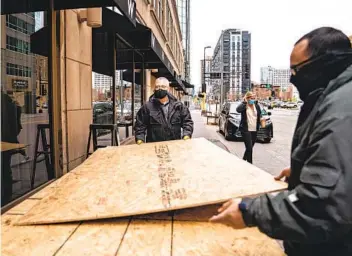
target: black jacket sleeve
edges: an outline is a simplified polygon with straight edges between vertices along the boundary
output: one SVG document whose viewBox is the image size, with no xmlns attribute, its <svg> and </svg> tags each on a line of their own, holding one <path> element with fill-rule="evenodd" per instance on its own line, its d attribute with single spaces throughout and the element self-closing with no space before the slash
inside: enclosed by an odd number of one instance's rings
<svg viewBox="0 0 352 256">
<path fill-rule="evenodd" d="M 144 142 L 145 142 L 147 128 L 149 123 L 149 113 L 147 108 L 144 104 L 139 110 L 137 113 L 136 118 L 136 122 L 134 130 L 135 130 L 135 139 L 136 141 L 141 140 Z"/>
<path fill-rule="evenodd" d="M 247 201 L 249 210 L 242 214 L 247 226 L 257 226 L 264 233 L 273 238 L 298 242 L 320 243 L 333 241 L 341 237 L 345 237 L 352 232 L 352 174 L 351 170 L 352 160 L 351 154 L 352 150 L 352 136 L 344 136 L 349 133 L 352 126 L 352 117 L 330 117 L 327 121 L 317 122 L 308 146 L 302 153 L 309 156 L 304 163 L 300 177 L 300 183 L 294 190 L 282 192 L 275 196 L 266 195 Z"/>
<path fill-rule="evenodd" d="M 242 102 L 236 109 L 237 112 L 240 113 L 241 113 L 246 110 L 247 103 L 246 102 Z"/>
<path fill-rule="evenodd" d="M 182 122 L 183 136 L 187 136 L 192 137 L 193 131 L 193 126 L 194 124 L 189 110 L 186 106 L 182 104 Z"/>
</svg>

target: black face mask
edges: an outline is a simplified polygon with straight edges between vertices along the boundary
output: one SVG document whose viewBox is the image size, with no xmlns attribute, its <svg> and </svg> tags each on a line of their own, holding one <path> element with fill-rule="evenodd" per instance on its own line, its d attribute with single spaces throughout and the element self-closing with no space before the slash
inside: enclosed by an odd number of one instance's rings
<svg viewBox="0 0 352 256">
<path fill-rule="evenodd" d="M 167 90 L 163 90 L 159 89 L 161 90 L 156 90 L 154 93 L 154 97 L 157 99 L 162 99 L 166 97 L 167 95 Z"/>
<path fill-rule="evenodd" d="M 333 54 L 331 53 L 324 56 L 315 61 L 309 63 L 301 68 L 295 75 L 291 75 L 290 82 L 297 88 L 300 97 L 302 101 L 305 101 L 309 95 L 314 91 L 320 88 L 326 88 L 330 81 L 337 77 L 340 74 L 349 66 L 352 64 L 352 57 L 351 53 L 343 53 Z"/>
<path fill-rule="evenodd" d="M 296 87 L 299 93 L 300 99 L 304 102 L 309 95 L 309 94 L 317 89 L 321 88 L 325 88 L 328 82 L 324 77 L 318 74 L 311 73 L 307 72 L 307 73 L 300 72 L 295 75 L 291 75 L 290 82 L 291 83 Z"/>
</svg>

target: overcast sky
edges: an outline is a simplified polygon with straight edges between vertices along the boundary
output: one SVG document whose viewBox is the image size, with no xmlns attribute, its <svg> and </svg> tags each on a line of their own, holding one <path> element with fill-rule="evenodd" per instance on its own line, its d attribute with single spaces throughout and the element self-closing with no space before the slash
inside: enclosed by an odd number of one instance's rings
<svg viewBox="0 0 352 256">
<path fill-rule="evenodd" d="M 191 0 L 191 80 L 198 88 L 200 85 L 200 60 L 203 59 L 203 47 L 210 45 L 213 49 L 207 49 L 207 53 L 212 54 L 214 48 L 220 35 L 222 30 L 230 28 L 236 28 L 250 31 L 252 35 L 252 63 L 251 72 L 253 81 L 260 82 L 260 67 L 270 65 L 277 68 L 289 68 L 289 56 L 294 43 L 304 34 L 316 28 L 323 26 L 331 26 L 340 29 L 348 35 L 352 35 L 352 0 L 294 0 L 215 0 Z"/>
</svg>

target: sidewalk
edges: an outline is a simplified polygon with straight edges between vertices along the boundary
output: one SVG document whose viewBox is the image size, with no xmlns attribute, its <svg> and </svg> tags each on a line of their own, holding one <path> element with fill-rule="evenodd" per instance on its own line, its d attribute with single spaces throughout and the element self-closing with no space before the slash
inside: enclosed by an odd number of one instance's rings
<svg viewBox="0 0 352 256">
<path fill-rule="evenodd" d="M 229 152 L 231 151 L 219 140 L 219 136 L 216 131 L 217 130 L 213 127 L 208 127 L 206 124 L 206 118 L 202 117 L 201 115 L 201 111 L 199 110 L 191 110 L 192 120 L 193 118 L 194 124 L 194 129 L 193 138 L 199 138 L 203 137 L 210 141 L 221 148 Z"/>
</svg>

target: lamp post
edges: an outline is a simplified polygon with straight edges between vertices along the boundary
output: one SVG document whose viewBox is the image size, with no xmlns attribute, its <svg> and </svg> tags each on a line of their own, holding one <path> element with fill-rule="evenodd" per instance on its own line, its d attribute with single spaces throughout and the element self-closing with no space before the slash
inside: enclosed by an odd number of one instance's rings
<svg viewBox="0 0 352 256">
<path fill-rule="evenodd" d="M 211 46 L 205 46 L 203 52 L 204 56 L 203 63 L 203 77 L 202 92 L 204 96 L 206 93 L 206 84 L 205 80 L 206 66 L 206 59 L 205 57 L 206 49 L 211 48 Z M 202 115 L 206 113 L 206 99 L 203 98 L 204 106 L 203 104 L 202 111 Z"/>
<path fill-rule="evenodd" d="M 211 48 L 211 46 L 207 46 L 205 47 L 204 48 L 204 52 L 203 50 L 204 55 L 203 64 L 203 83 L 204 85 L 202 89 L 202 92 L 206 93 L 206 84 L 205 80 L 206 66 L 206 61 L 205 57 L 206 49 Z"/>
</svg>

